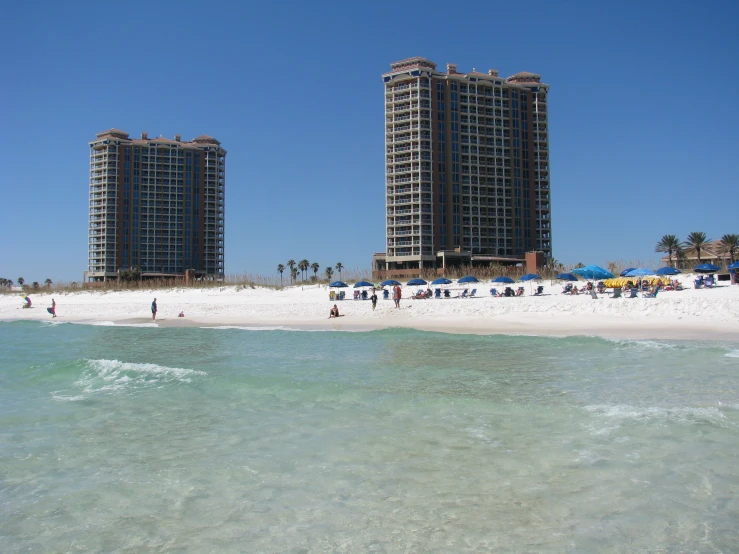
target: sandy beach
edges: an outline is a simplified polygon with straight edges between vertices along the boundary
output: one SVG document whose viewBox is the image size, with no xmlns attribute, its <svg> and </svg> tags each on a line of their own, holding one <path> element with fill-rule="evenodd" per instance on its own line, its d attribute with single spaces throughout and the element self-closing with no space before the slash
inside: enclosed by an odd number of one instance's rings
<svg viewBox="0 0 739 554">
<path fill-rule="evenodd" d="M 415 300 L 410 297 L 419 287 L 404 287 L 401 309 L 396 309 L 392 301 L 380 299 L 374 312 L 369 301 L 347 299 L 337 303 L 342 315 L 340 319 L 327 319 L 331 305 L 327 285 L 288 286 L 283 289 L 222 287 L 218 288 L 122 291 L 108 292 L 93 291 L 30 293 L 34 308 L 21 310 L 22 298 L 18 292 L 0 296 L 0 320 L 52 320 L 46 309 L 55 297 L 58 317 L 53 321 L 102 325 L 235 327 L 280 329 L 362 331 L 396 327 L 452 333 L 566 336 L 587 335 L 615 338 L 629 338 L 735 340 L 739 337 L 739 287 L 725 282 L 711 289 L 687 289 L 680 291 L 661 291 L 656 298 L 613 298 L 601 294 L 597 300 L 587 295 L 563 295 L 561 282 L 544 281 L 544 295 L 532 296 L 532 285 L 525 284 L 526 296 L 510 298 L 491 297 L 491 283 L 479 283 L 469 288 L 477 288 L 477 298 L 455 298 L 462 288 L 458 285 L 451 285 L 452 298 Z M 159 308 L 156 322 L 151 322 L 150 303 L 156 296 Z M 691 275 L 684 275 L 681 282 L 692 283 Z M 352 297 L 353 290 L 348 288 L 346 297 Z M 186 317 L 176 317 L 183 311 Z"/>
</svg>

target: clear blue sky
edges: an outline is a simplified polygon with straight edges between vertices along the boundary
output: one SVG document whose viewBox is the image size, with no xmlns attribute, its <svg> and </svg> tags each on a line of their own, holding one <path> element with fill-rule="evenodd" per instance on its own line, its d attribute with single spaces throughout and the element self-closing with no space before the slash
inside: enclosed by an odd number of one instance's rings
<svg viewBox="0 0 739 554">
<path fill-rule="evenodd" d="M 739 2 L 465 2 L 137 2 L 36 2 L 5 3 L 0 26 L 2 81 L 0 96 L 1 221 L 0 278 L 80 280 L 87 264 L 88 142 L 100 131 L 116 126 L 134 135 L 195 137 L 205 132 L 219 139 L 227 150 L 226 272 L 268 275 L 290 258 L 360 269 L 369 267 L 373 251 L 384 251 L 383 74 L 393 61 L 420 54 L 440 64 L 456 63 L 460 72 L 497 68 L 504 77 L 523 70 L 539 73 L 549 85 L 554 257 L 565 264 L 658 259 L 653 247 L 662 235 L 705 231 L 711 239 L 738 232 L 739 185 L 735 167 L 739 142 L 739 32 Z"/>
</svg>

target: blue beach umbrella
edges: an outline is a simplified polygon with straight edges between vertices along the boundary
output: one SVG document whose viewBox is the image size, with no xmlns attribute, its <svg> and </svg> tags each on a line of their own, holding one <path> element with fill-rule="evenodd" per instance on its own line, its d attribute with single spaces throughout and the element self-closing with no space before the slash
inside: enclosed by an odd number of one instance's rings
<svg viewBox="0 0 739 554">
<path fill-rule="evenodd" d="M 656 273 L 650 269 L 646 268 L 636 268 L 627 272 L 624 276 L 627 277 L 638 277 L 654 275 Z"/>
<path fill-rule="evenodd" d="M 717 271 L 720 269 L 718 266 L 708 263 L 704 264 L 702 264 L 695 267 L 693 271 L 700 273 L 712 273 Z"/>
<path fill-rule="evenodd" d="M 540 276 L 536 274 L 527 274 L 519 278 L 519 281 L 521 281 L 541 280 Z"/>
<path fill-rule="evenodd" d="M 577 281 L 578 279 L 576 276 L 570 273 L 563 273 L 556 275 L 555 279 L 567 281 Z"/>
<path fill-rule="evenodd" d="M 681 271 L 675 268 L 669 267 L 664 267 L 655 271 L 655 274 L 661 276 L 668 275 L 676 275 L 681 273 Z"/>
<path fill-rule="evenodd" d="M 586 279 L 592 279 L 596 280 L 613 278 L 614 276 L 612 273 L 596 265 L 589 265 L 584 267 L 571 270 L 571 273 L 582 277 Z"/>
<path fill-rule="evenodd" d="M 426 285 L 428 282 L 424 280 L 419 278 L 416 278 L 409 281 L 408 281 L 407 285 L 409 286 Z"/>
<path fill-rule="evenodd" d="M 491 282 L 496 283 L 504 283 L 511 284 L 515 282 L 512 278 L 504 276 L 499 276 L 492 280 Z"/>
<path fill-rule="evenodd" d="M 466 276 L 458 280 L 458 283 L 478 283 L 479 281 L 476 277 L 472 276 Z"/>
<path fill-rule="evenodd" d="M 446 278 L 439 278 L 429 283 L 432 285 L 447 285 L 452 283 L 452 281 Z"/>
<path fill-rule="evenodd" d="M 335 282 L 330 283 L 329 287 L 334 288 L 342 288 L 347 287 L 349 286 L 345 283 L 341 281 L 333 281 Z"/>
<path fill-rule="evenodd" d="M 373 287 L 374 285 L 375 284 L 365 281 L 360 281 L 354 284 L 354 288 L 367 287 Z"/>
<path fill-rule="evenodd" d="M 634 268 L 630 267 L 625 269 L 620 273 L 620 277 L 625 277 L 627 273 L 637 268 Z"/>
<path fill-rule="evenodd" d="M 400 286 L 401 284 L 400 282 L 396 280 L 389 279 L 380 283 L 380 286 Z"/>
<path fill-rule="evenodd" d="M 727 269 L 732 269 L 734 270 L 739 269 L 739 261 L 735 261 L 737 262 L 734 262 L 727 267 Z"/>
</svg>

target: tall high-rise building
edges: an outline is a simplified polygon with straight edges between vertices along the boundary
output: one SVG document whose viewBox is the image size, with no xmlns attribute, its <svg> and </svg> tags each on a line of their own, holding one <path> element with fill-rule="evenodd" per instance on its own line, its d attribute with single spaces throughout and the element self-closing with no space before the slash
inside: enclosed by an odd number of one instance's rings
<svg viewBox="0 0 739 554">
<path fill-rule="evenodd" d="M 118 129 L 101 132 L 90 144 L 89 255 L 87 281 L 102 281 L 117 278 L 118 271 L 138 267 L 143 276 L 181 276 L 188 270 L 194 270 L 194 275 L 211 278 L 223 277 L 224 271 L 225 151 L 216 139 L 205 134 L 185 143 L 178 134 L 173 140 L 162 138 L 150 138 L 143 132 L 140 139 L 131 139 L 128 134 Z"/>
<path fill-rule="evenodd" d="M 384 73 L 386 158 L 386 243 L 385 270 L 439 267 L 442 252 L 463 252 L 478 260 L 523 261 L 526 252 L 539 251 L 551 257 L 551 221 L 547 105 L 548 85 L 541 82 L 538 74 L 522 72 L 504 79 L 495 71 L 458 73 L 454 64 L 448 64 L 446 72 L 437 71 L 436 64 L 422 57 L 414 57 L 391 64 L 391 71 Z"/>
</svg>

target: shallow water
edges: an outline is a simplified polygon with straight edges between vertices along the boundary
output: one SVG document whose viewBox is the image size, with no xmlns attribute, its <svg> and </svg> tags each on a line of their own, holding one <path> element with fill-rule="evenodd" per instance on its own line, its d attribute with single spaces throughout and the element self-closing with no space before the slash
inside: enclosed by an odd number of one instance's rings
<svg viewBox="0 0 739 554">
<path fill-rule="evenodd" d="M 579 552 L 731 552 L 739 542 L 739 343 L 619 341 L 582 337 L 566 338 L 448 335 L 398 329 L 359 333 L 180 328 L 133 328 L 26 322 L 0 323 L 0 551 L 311 552 L 410 552 L 560 551 Z"/>
</svg>

